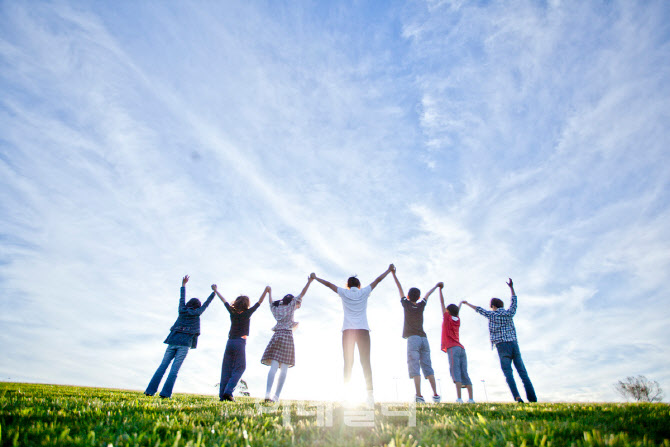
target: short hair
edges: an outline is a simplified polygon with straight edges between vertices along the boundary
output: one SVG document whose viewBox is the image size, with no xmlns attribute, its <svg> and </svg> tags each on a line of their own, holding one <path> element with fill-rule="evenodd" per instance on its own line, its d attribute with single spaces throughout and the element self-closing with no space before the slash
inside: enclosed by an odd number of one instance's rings
<svg viewBox="0 0 670 447">
<path fill-rule="evenodd" d="M 449 312 L 451 316 L 457 317 L 459 313 L 459 308 L 457 305 L 453 304 L 449 304 L 447 307 L 447 311 Z"/>
<path fill-rule="evenodd" d="M 504 308 L 504 303 L 501 299 L 497 298 L 492 298 L 489 305 L 494 306 L 497 308 Z"/>
<path fill-rule="evenodd" d="M 347 283 L 347 287 L 351 288 L 354 287 L 360 288 L 360 283 L 359 279 L 354 276 L 350 277 L 349 276 Z"/>
<path fill-rule="evenodd" d="M 241 313 L 249 308 L 250 301 L 248 297 L 246 296 L 238 296 L 234 302 L 231 306 L 236 313 Z"/>
<path fill-rule="evenodd" d="M 199 299 L 194 297 L 189 300 L 186 305 L 187 308 L 196 309 L 200 308 L 201 307 L 201 303 Z"/>
<path fill-rule="evenodd" d="M 417 288 L 413 287 L 409 289 L 408 294 L 408 299 L 413 302 L 415 302 L 419 300 L 420 296 L 420 290 Z"/>
</svg>

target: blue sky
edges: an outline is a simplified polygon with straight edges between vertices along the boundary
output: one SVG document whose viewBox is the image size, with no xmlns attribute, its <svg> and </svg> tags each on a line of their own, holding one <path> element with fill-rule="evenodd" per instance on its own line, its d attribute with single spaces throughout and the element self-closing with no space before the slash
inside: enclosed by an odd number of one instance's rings
<svg viewBox="0 0 670 447">
<path fill-rule="evenodd" d="M 229 300 L 246 293 L 255 301 L 268 283 L 277 297 L 300 291 L 310 271 L 342 286 L 352 273 L 368 284 L 393 261 L 405 290 L 414 285 L 425 291 L 444 280 L 447 303 L 466 300 L 485 306 L 493 295 L 510 302 L 505 280 L 512 276 L 520 301 L 515 321 L 521 350 L 540 401 L 620 401 L 611 385 L 625 376 L 643 374 L 670 389 L 667 280 L 670 269 L 670 8 L 667 2 L 470 2 L 437 0 L 402 2 L 0 2 L 0 330 L 1 379 L 144 389 L 164 353 L 163 340 L 175 318 L 181 276 L 191 274 L 186 295 L 206 298 L 213 282 Z M 335 399 L 342 379 L 341 337 L 342 309 L 337 295 L 314 283 L 297 315 L 297 365 L 289 371 L 283 398 Z M 374 379 L 378 400 L 411 398 L 402 333 L 403 314 L 393 282 L 388 278 L 374 291 L 369 304 Z M 203 316 L 199 348 L 188 355 L 174 391 L 215 394 L 229 325 L 228 313 L 217 300 Z M 467 350 L 477 400 L 511 400 L 495 351 L 490 349 L 486 319 L 463 308 L 461 339 Z M 252 318 L 245 377 L 254 395 L 263 395 L 267 368 L 259 362 L 274 323 L 266 304 Z M 424 319 L 444 400 L 455 398 L 445 355 L 439 349 L 441 318 L 437 296 L 430 298 Z M 358 362 L 353 376 L 363 390 Z"/>
</svg>

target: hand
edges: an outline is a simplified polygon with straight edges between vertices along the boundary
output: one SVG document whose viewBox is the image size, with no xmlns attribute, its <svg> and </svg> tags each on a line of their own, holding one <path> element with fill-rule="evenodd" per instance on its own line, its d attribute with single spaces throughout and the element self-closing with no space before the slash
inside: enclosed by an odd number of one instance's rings
<svg viewBox="0 0 670 447">
<path fill-rule="evenodd" d="M 212 290 L 216 292 L 217 290 L 217 286 L 216 284 L 212 284 L 211 286 Z"/>
<path fill-rule="evenodd" d="M 316 275 L 313 271 L 309 276 L 310 279 L 312 280 L 316 279 Z"/>
<path fill-rule="evenodd" d="M 269 293 L 271 292 L 271 288 L 270 286 L 266 286 L 265 291 L 265 292 Z"/>
<path fill-rule="evenodd" d="M 438 282 L 437 285 L 438 288 L 442 289 L 444 287 L 444 283 L 442 282 Z"/>
<path fill-rule="evenodd" d="M 513 288 L 513 282 L 511 278 L 509 278 L 509 282 L 505 283 L 511 288 Z"/>
<path fill-rule="evenodd" d="M 188 282 L 189 278 L 189 276 L 187 275 L 185 275 L 182 280 L 182 286 L 183 286 Z"/>
<path fill-rule="evenodd" d="M 390 272 L 394 272 L 395 274 L 396 269 L 394 265 L 392 264 L 390 264 L 388 269 Z"/>
<path fill-rule="evenodd" d="M 460 304 L 464 304 L 468 305 L 469 303 L 466 301 L 464 300 L 460 302 Z"/>
</svg>

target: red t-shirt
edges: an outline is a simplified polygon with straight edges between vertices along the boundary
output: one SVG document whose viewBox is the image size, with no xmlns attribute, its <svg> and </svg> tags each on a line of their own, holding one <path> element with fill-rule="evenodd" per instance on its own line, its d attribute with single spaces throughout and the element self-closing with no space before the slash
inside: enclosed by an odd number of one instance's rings
<svg viewBox="0 0 670 447">
<path fill-rule="evenodd" d="M 461 320 L 457 317 L 452 317 L 448 311 L 445 311 L 443 315 L 441 346 L 442 351 L 446 352 L 448 348 L 458 346 L 464 349 L 463 345 L 459 341 L 459 329 Z"/>
</svg>

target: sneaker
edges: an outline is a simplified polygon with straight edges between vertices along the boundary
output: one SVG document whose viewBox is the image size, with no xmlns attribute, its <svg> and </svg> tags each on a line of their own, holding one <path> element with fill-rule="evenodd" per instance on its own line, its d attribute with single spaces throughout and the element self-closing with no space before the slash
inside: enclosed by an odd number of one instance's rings
<svg viewBox="0 0 670 447">
<path fill-rule="evenodd" d="M 425 403 L 425 400 L 423 396 L 416 395 L 415 398 L 415 402 L 418 403 Z"/>
<path fill-rule="evenodd" d="M 224 394 L 221 400 L 224 401 L 229 401 L 233 402 L 235 401 L 234 397 L 230 394 Z"/>
<path fill-rule="evenodd" d="M 434 403 L 439 403 L 441 400 L 441 396 L 439 395 L 435 395 L 431 397 L 433 398 L 432 399 Z"/>
<path fill-rule="evenodd" d="M 472 404 L 476 403 L 475 402 L 473 399 L 469 399 L 467 402 L 467 403 Z"/>
<path fill-rule="evenodd" d="M 460 404 L 464 403 L 463 402 L 461 398 L 457 398 L 456 403 Z"/>
<path fill-rule="evenodd" d="M 523 398 L 518 397 L 515 399 L 517 403 L 523 404 L 525 402 L 521 399 Z"/>
<path fill-rule="evenodd" d="M 145 392 L 144 395 L 149 397 L 153 397 L 153 394 L 150 394 Z"/>
</svg>

